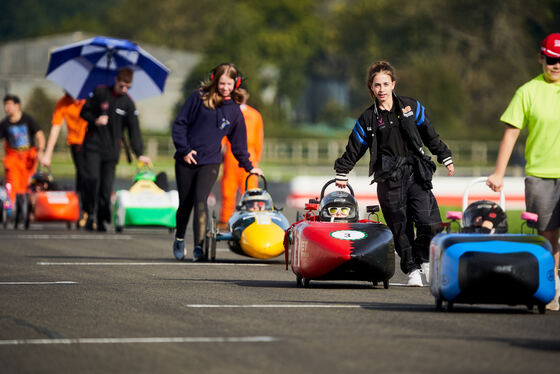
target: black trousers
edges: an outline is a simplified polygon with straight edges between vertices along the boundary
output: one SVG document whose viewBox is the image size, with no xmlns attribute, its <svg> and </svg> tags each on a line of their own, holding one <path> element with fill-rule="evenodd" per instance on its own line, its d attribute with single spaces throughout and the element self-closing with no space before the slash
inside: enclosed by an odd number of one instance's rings
<svg viewBox="0 0 560 374">
<path fill-rule="evenodd" d="M 111 222 L 111 211 L 110 200 L 115 174 L 116 165 L 118 161 L 113 158 L 107 158 L 97 152 L 88 151 L 81 149 L 78 156 L 81 174 L 80 180 L 81 188 L 82 205 L 83 211 L 87 213 L 89 217 L 96 218 L 98 223 L 107 222 Z"/>
<path fill-rule="evenodd" d="M 179 205 L 176 216 L 176 238 L 184 238 L 191 212 L 194 206 L 193 234 L 194 232 L 194 246 L 202 246 L 206 233 L 208 221 L 208 213 L 207 200 L 213 186 L 217 179 L 219 170 L 220 164 L 198 165 L 190 165 L 181 160 L 181 161 L 176 160 L 175 167 L 175 172 L 179 197 Z"/>
<path fill-rule="evenodd" d="M 402 272 L 407 273 L 420 268 L 420 264 L 429 261 L 429 247 L 432 238 L 441 231 L 441 218 L 437 202 L 431 190 L 426 190 L 414 179 L 414 175 L 410 174 L 398 182 L 386 182 L 378 183 L 378 197 L 382 211 L 388 226 L 392 232 L 394 237 L 395 248 L 401 259 L 400 265 Z"/>
<path fill-rule="evenodd" d="M 82 172 L 80 166 L 80 162 L 79 151 L 81 147 L 81 145 L 77 144 L 71 144 L 70 147 L 71 156 L 75 167 L 75 173 L 76 177 L 75 182 L 75 189 L 78 195 L 80 201 L 81 203 L 81 176 Z"/>
</svg>

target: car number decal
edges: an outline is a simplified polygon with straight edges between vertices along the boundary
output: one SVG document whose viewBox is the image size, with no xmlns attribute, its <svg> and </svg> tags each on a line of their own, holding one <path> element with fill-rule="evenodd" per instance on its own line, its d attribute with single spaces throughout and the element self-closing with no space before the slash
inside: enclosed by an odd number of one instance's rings
<svg viewBox="0 0 560 374">
<path fill-rule="evenodd" d="M 353 230 L 338 230 L 340 231 L 335 231 L 330 233 L 330 236 L 337 239 L 344 240 L 359 240 L 363 239 L 367 237 L 367 235 L 365 232 Z"/>
</svg>

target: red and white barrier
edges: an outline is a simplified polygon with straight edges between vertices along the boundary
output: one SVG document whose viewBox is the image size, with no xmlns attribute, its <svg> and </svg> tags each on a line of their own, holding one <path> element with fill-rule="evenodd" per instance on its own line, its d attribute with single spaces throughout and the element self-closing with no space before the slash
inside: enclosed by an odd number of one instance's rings
<svg viewBox="0 0 560 374">
<path fill-rule="evenodd" d="M 287 198 L 287 205 L 297 209 L 302 209 L 311 198 L 319 198 L 322 186 L 334 176 L 300 176 L 293 179 L 290 184 L 290 192 Z M 477 177 L 433 177 L 433 192 L 440 206 L 454 206 L 461 207 L 464 192 L 469 183 Z M 504 189 L 506 204 L 506 209 L 519 210 L 525 210 L 524 185 L 524 177 L 504 177 Z M 361 207 L 378 204 L 376 184 L 370 184 L 372 178 L 364 177 L 350 176 L 349 182 Z M 479 200 L 486 200 L 499 201 L 500 195 L 481 183 L 473 186 L 469 192 L 469 202 Z M 327 189 L 326 193 L 333 191 L 337 188 L 333 183 Z"/>
</svg>

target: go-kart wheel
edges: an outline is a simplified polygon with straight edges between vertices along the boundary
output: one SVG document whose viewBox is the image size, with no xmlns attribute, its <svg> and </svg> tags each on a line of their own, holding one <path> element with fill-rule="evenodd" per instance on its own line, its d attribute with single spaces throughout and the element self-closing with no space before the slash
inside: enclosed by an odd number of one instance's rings
<svg viewBox="0 0 560 374">
<path fill-rule="evenodd" d="M 310 281 L 310 280 L 306 278 L 302 278 L 302 284 L 304 288 L 305 288 L 309 287 Z"/>
<path fill-rule="evenodd" d="M 67 229 L 70 230 L 72 229 L 72 222 L 68 221 L 66 224 Z"/>
<path fill-rule="evenodd" d="M 204 244 L 204 253 L 207 260 L 214 262 L 216 257 L 216 239 L 218 230 L 217 229 L 217 222 L 215 212 L 213 212 L 212 216 L 209 223 Z"/>
<path fill-rule="evenodd" d="M 204 237 L 203 250 L 203 258 L 206 260 L 208 260 L 210 256 L 209 244 L 210 240 L 210 232 L 207 232 L 206 235 L 205 239 Z"/>
<path fill-rule="evenodd" d="M 378 283 L 377 281 L 372 281 L 372 284 L 374 288 L 377 287 Z"/>
<path fill-rule="evenodd" d="M 546 310 L 546 305 L 543 303 L 538 303 L 538 308 L 539 314 L 545 314 Z"/>
<path fill-rule="evenodd" d="M 7 209 L 4 208 L 3 204 L 4 203 L 0 201 L 0 217 L 4 230 L 7 226 Z"/>
<path fill-rule="evenodd" d="M 435 302 L 436 310 L 440 311 L 442 310 L 442 306 L 443 302 L 441 298 L 436 297 L 435 300 Z"/>
<path fill-rule="evenodd" d="M 390 281 L 387 280 L 383 281 L 383 285 L 385 289 L 388 289 L 389 287 L 389 282 Z"/>
<path fill-rule="evenodd" d="M 447 304 L 447 309 L 446 307 L 447 312 L 452 312 L 454 307 L 454 303 L 450 301 L 448 301 Z"/>
<path fill-rule="evenodd" d="M 303 286 L 302 285 L 302 278 L 300 276 L 296 276 L 296 285 L 299 287 Z"/>
<path fill-rule="evenodd" d="M 210 254 L 209 254 L 211 263 L 212 262 L 214 262 L 216 257 L 216 246 L 217 242 L 216 237 L 216 233 L 214 232 L 210 238 Z"/>
</svg>

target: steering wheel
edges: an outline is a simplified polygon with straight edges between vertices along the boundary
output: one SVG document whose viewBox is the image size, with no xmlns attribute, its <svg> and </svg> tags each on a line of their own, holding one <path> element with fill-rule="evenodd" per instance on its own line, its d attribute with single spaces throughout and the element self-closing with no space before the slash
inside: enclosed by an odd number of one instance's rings
<svg viewBox="0 0 560 374">
<path fill-rule="evenodd" d="M 324 193 L 327 187 L 332 184 L 336 182 L 336 179 L 333 179 L 326 182 L 321 191 L 320 200 L 321 202 L 323 198 L 324 197 Z M 346 188 L 348 188 L 352 196 L 354 196 L 354 192 L 353 189 L 349 183 L 347 183 L 346 186 Z"/>
<path fill-rule="evenodd" d="M 248 183 L 249 178 L 253 175 L 254 175 L 258 177 L 262 178 L 262 179 L 264 183 L 264 190 L 267 190 L 267 182 L 265 177 L 263 176 L 265 175 L 261 175 L 254 173 L 248 173 L 250 174 L 246 177 L 245 184 L 245 191 L 247 191 Z"/>
</svg>

